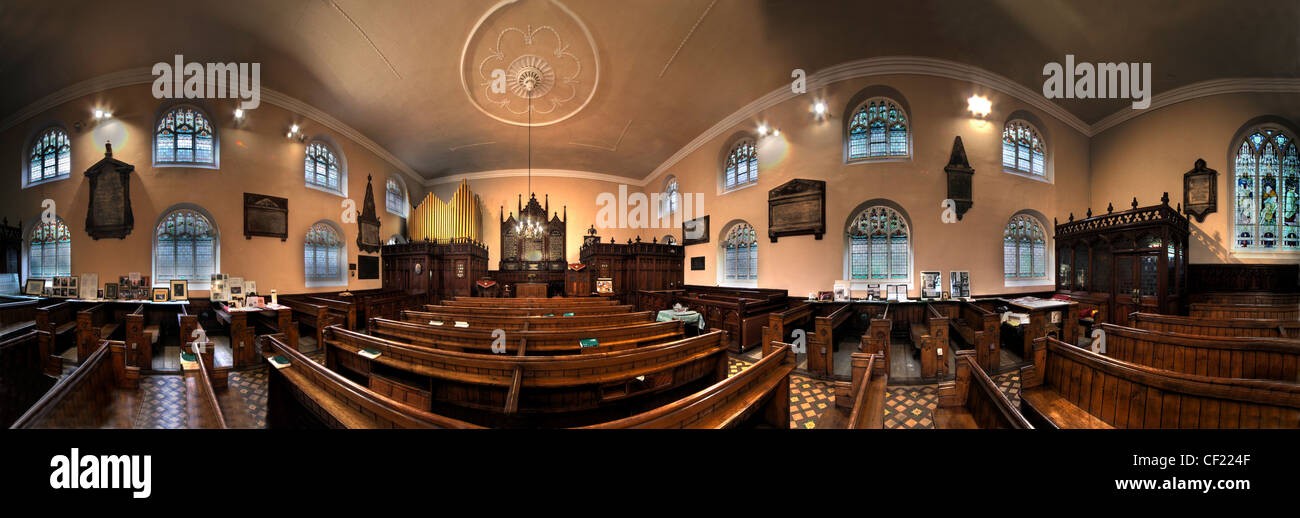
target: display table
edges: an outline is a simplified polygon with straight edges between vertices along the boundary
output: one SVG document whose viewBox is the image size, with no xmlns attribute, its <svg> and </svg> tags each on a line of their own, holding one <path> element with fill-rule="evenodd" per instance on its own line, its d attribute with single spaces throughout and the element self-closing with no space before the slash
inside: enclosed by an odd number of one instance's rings
<svg viewBox="0 0 1300 518">
<path fill-rule="evenodd" d="M 548 296 L 547 291 L 548 284 L 543 283 L 517 283 L 515 286 L 515 298 L 545 298 Z"/>
</svg>

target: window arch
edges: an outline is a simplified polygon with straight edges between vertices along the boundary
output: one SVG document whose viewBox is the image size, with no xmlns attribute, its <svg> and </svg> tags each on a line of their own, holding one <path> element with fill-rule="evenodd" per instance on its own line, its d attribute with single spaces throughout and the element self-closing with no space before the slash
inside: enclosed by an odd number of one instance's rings
<svg viewBox="0 0 1300 518">
<path fill-rule="evenodd" d="M 1030 214 L 1020 213 L 1015 215 L 1008 221 L 1003 234 L 1004 268 L 1004 277 L 1008 280 L 1043 279 L 1047 278 L 1047 234 L 1041 222 Z"/>
<path fill-rule="evenodd" d="M 158 166 L 176 165 L 181 166 L 216 166 L 218 150 L 217 135 L 207 116 L 200 110 L 192 106 L 184 105 L 169 109 L 160 116 L 155 128 L 153 165 Z"/>
<path fill-rule="evenodd" d="M 47 223 L 38 221 L 31 229 L 29 235 L 28 258 L 28 278 L 47 278 L 71 275 L 70 260 L 70 252 L 71 244 L 70 231 L 62 218 L 56 217 L 54 221 Z"/>
<path fill-rule="evenodd" d="M 675 176 L 670 175 L 666 180 L 664 184 L 662 195 L 663 196 L 660 209 L 661 215 L 668 215 L 676 213 L 680 208 L 681 201 L 679 191 L 678 182 Z"/>
<path fill-rule="evenodd" d="M 387 178 L 386 185 L 385 208 L 390 213 L 403 217 L 407 217 L 408 213 L 407 191 L 404 182 L 400 177 L 394 175 Z"/>
<path fill-rule="evenodd" d="M 153 280 L 157 282 L 184 279 L 189 281 L 191 288 L 209 286 L 211 274 L 218 272 L 218 256 L 219 232 L 207 212 L 196 206 L 181 206 L 164 213 L 155 228 L 153 259 Z"/>
<path fill-rule="evenodd" d="M 1046 168 L 1046 143 L 1036 128 L 1028 122 L 1022 119 L 1014 119 L 1007 122 L 1004 128 L 1002 139 L 1003 157 L 1003 166 L 1005 170 L 1043 177 L 1047 177 Z"/>
<path fill-rule="evenodd" d="M 1234 167 L 1234 249 L 1266 251 L 1300 251 L 1300 158 L 1294 134 L 1279 127 L 1270 125 L 1251 129 L 1235 148 Z"/>
<path fill-rule="evenodd" d="M 875 97 L 866 100 L 856 107 L 848 122 L 848 157 L 849 161 L 889 158 L 910 157 L 909 127 L 906 113 L 897 102 L 885 97 Z"/>
<path fill-rule="evenodd" d="M 850 279 L 861 279 L 899 281 L 910 281 L 911 261 L 911 235 L 907 218 L 897 209 L 883 204 L 871 205 L 857 213 L 847 228 L 848 259 Z"/>
<path fill-rule="evenodd" d="M 320 139 L 310 141 L 305 152 L 305 178 L 307 186 L 316 188 L 344 195 L 345 167 L 334 147 Z"/>
<path fill-rule="evenodd" d="M 752 282 L 757 280 L 758 267 L 757 244 L 755 229 L 748 222 L 741 221 L 732 225 L 728 230 L 721 244 L 723 249 L 724 261 L 723 277 L 728 281 L 737 282 Z"/>
<path fill-rule="evenodd" d="M 329 221 L 321 221 L 314 224 L 308 229 L 305 240 L 304 253 L 305 276 L 308 281 L 343 281 L 343 263 L 345 259 L 344 242 L 340 230 Z"/>
<path fill-rule="evenodd" d="M 671 245 L 677 245 L 678 243 L 677 238 L 672 234 L 668 234 L 664 236 L 662 241 L 664 244 Z"/>
<path fill-rule="evenodd" d="M 28 150 L 27 171 L 25 184 L 30 185 L 46 181 L 66 178 L 70 176 L 71 163 L 69 138 L 67 132 L 60 127 L 51 127 L 40 133 Z"/>
<path fill-rule="evenodd" d="M 724 189 L 731 189 L 756 183 L 758 178 L 758 159 L 754 139 L 745 138 L 736 142 L 728 153 L 724 168 Z"/>
</svg>

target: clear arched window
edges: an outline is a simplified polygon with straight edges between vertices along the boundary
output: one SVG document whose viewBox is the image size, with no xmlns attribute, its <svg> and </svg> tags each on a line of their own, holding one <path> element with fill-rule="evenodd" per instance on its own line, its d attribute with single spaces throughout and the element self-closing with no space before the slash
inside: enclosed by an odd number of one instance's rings
<svg viewBox="0 0 1300 518">
<path fill-rule="evenodd" d="M 848 160 L 906 157 L 910 156 L 907 115 L 894 101 L 887 98 L 877 97 L 863 102 L 854 112 L 849 121 L 848 140 Z"/>
<path fill-rule="evenodd" d="M 70 143 L 67 133 L 60 128 L 50 128 L 42 133 L 35 141 L 30 149 L 27 162 L 28 166 L 27 183 L 32 184 L 52 179 L 67 178 L 70 174 L 71 163 L 70 156 Z"/>
<path fill-rule="evenodd" d="M 1046 176 L 1046 159 L 1045 154 L 1046 146 L 1038 131 L 1031 125 L 1023 120 L 1013 120 L 1008 122 L 1004 128 L 1002 140 L 1003 152 L 1003 169 L 1039 176 Z"/>
<path fill-rule="evenodd" d="M 1004 275 L 1006 279 L 1023 279 L 1046 278 L 1047 254 L 1046 250 L 1047 236 L 1042 224 L 1035 217 L 1025 214 L 1017 214 L 1010 219 L 1005 228 L 1003 237 L 1004 257 Z"/>
<path fill-rule="evenodd" d="M 321 141 L 313 141 L 306 147 L 305 160 L 305 177 L 307 185 L 335 192 L 342 192 L 341 186 L 342 170 L 338 156 L 333 149 Z"/>
<path fill-rule="evenodd" d="M 663 238 L 663 243 L 669 245 L 676 245 L 678 244 L 677 240 L 674 235 L 668 234 Z"/>
<path fill-rule="evenodd" d="M 306 236 L 304 255 L 305 272 L 307 280 L 342 280 L 343 265 L 343 240 L 338 230 L 331 224 L 324 222 L 318 222 L 310 227 Z"/>
<path fill-rule="evenodd" d="M 71 275 L 70 260 L 70 252 L 71 242 L 69 229 L 60 217 L 49 223 L 37 223 L 32 227 L 29 237 L 28 258 L 29 277 L 46 278 Z"/>
<path fill-rule="evenodd" d="M 216 273 L 217 261 L 217 245 L 219 238 L 217 230 L 208 216 L 197 210 L 181 207 L 170 212 L 160 220 L 155 232 L 153 260 L 155 282 L 163 282 L 175 279 L 186 279 L 192 285 L 196 284 L 205 285 L 209 283 L 211 274 Z"/>
<path fill-rule="evenodd" d="M 729 189 L 757 182 L 758 171 L 757 154 L 754 142 L 748 138 L 738 142 L 732 149 L 728 156 L 724 170 L 725 188 Z"/>
<path fill-rule="evenodd" d="M 724 275 L 727 280 L 748 281 L 757 279 L 757 242 L 754 228 L 746 222 L 740 222 L 733 225 L 729 230 L 722 244 L 724 251 Z"/>
<path fill-rule="evenodd" d="M 674 214 L 679 210 L 681 201 L 679 192 L 677 179 L 673 176 L 669 176 L 664 185 L 661 212 L 663 215 Z"/>
<path fill-rule="evenodd" d="M 1237 148 L 1234 164 L 1234 231 L 1235 237 L 1234 248 L 1245 250 L 1278 251 L 1300 251 L 1300 175 L 1300 157 L 1294 137 L 1278 128 L 1262 127 L 1248 133 Z"/>
<path fill-rule="evenodd" d="M 898 280 L 910 279 L 911 237 L 907 221 L 898 211 L 883 205 L 876 205 L 868 208 L 859 213 L 848 227 L 849 272 L 852 279 Z"/>
<path fill-rule="evenodd" d="M 192 107 L 178 107 L 168 111 L 159 119 L 155 130 L 154 165 L 199 165 L 216 166 L 216 133 L 206 116 L 200 111 Z"/>
</svg>

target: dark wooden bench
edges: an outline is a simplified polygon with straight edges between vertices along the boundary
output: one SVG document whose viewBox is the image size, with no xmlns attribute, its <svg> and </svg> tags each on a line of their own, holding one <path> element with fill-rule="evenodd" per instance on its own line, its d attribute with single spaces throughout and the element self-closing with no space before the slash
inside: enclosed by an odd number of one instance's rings
<svg viewBox="0 0 1300 518">
<path fill-rule="evenodd" d="M 590 306 L 603 306 L 618 305 L 616 300 L 603 297 L 555 298 L 489 298 L 457 297 L 452 299 L 442 300 L 441 305 L 461 307 L 489 307 L 500 308 L 523 307 L 549 307 Z"/>
<path fill-rule="evenodd" d="M 655 314 L 649 311 L 599 315 L 569 316 L 502 316 L 474 315 L 470 316 L 446 313 L 434 313 L 419 311 L 403 310 L 400 319 L 407 322 L 427 324 L 431 322 L 440 322 L 454 327 L 455 322 L 464 322 L 472 328 L 502 329 L 508 331 L 531 330 L 596 328 L 646 323 L 655 321 Z"/>
<path fill-rule="evenodd" d="M 562 316 L 572 312 L 573 316 L 619 314 L 631 312 L 632 307 L 627 305 L 576 306 L 562 308 L 546 307 L 530 307 L 508 308 L 474 307 L 458 306 L 424 305 L 425 311 L 438 313 L 471 316 Z"/>
<path fill-rule="evenodd" d="M 1257 319 L 1296 320 L 1300 319 L 1300 304 L 1268 305 L 1224 304 L 1194 303 L 1189 305 L 1190 316 L 1199 318 L 1222 319 Z"/>
<path fill-rule="evenodd" d="M 920 352 L 921 378 L 932 379 L 947 373 L 947 363 L 944 355 L 949 353 L 948 340 L 949 318 L 940 313 L 933 305 L 926 303 L 922 320 L 910 322 L 909 333 L 913 344 Z"/>
<path fill-rule="evenodd" d="M 25 334 L 0 339 L 0 427 L 7 428 L 48 391 L 55 383 L 56 378 L 45 373 L 45 356 L 41 350 L 41 339 L 39 335 L 46 332 L 29 329 Z"/>
<path fill-rule="evenodd" d="M 684 336 L 683 324 L 679 321 L 669 321 L 596 328 L 515 331 L 506 333 L 505 352 L 514 354 L 523 346 L 529 355 L 589 354 L 630 349 L 678 340 Z M 450 321 L 440 326 L 374 318 L 370 324 L 371 334 L 422 347 L 485 354 L 493 353 L 494 328 L 458 328 Z M 598 345 L 585 347 L 579 342 L 585 339 L 595 339 Z"/>
<path fill-rule="evenodd" d="M 1300 382 L 1300 339 L 1253 337 L 1208 336 L 1137 329 L 1102 323 L 1100 328 L 1105 334 L 1105 355 L 1110 358 L 1170 371 L 1214 377 L 1245 378 Z"/>
<path fill-rule="evenodd" d="M 816 316 L 813 320 L 813 332 L 807 337 L 808 353 L 808 360 L 807 367 L 809 371 L 830 378 L 833 374 L 833 361 L 838 342 L 836 332 L 844 332 L 844 325 L 852 323 L 856 312 L 851 304 L 841 306 L 830 306 L 828 314 Z"/>
<path fill-rule="evenodd" d="M 126 366 L 125 342 L 105 340 L 68 376 L 61 380 L 23 414 L 11 427 L 16 429 L 37 428 L 131 428 L 133 415 L 136 409 L 139 375 L 139 368 Z"/>
<path fill-rule="evenodd" d="M 1158 429 L 1187 428 L 1300 428 L 1300 385 L 1273 381 L 1207 377 L 1153 368 L 1106 357 L 1050 338 L 1039 338 L 1033 344 L 1034 362 L 1022 369 L 1021 413 L 1037 428 L 1135 428 Z"/>
<path fill-rule="evenodd" d="M 837 381 L 834 385 L 834 405 L 826 409 L 819 418 L 814 428 L 823 429 L 882 429 L 884 425 L 884 405 L 886 388 L 888 381 L 888 363 L 884 354 L 852 353 L 851 358 L 852 369 L 850 381 Z"/>
<path fill-rule="evenodd" d="M 344 323 L 336 318 L 329 308 L 323 305 L 311 303 L 303 300 L 289 299 L 280 299 L 280 303 L 290 308 L 296 321 L 313 329 L 317 345 L 321 343 L 323 329 L 331 325 Z"/>
<path fill-rule="evenodd" d="M 966 302 L 959 302 L 954 308 L 955 315 L 950 321 L 952 330 L 958 334 L 964 342 L 972 346 L 976 361 L 985 372 L 994 372 L 1000 364 L 1000 315 L 986 308 L 974 303 Z"/>
<path fill-rule="evenodd" d="M 791 336 L 791 332 L 797 327 L 810 328 L 815 314 L 813 306 L 805 303 L 794 303 L 791 308 L 781 311 L 773 311 L 768 314 L 768 323 L 762 329 L 762 341 L 763 355 L 770 354 L 776 342 L 786 342 Z"/>
<path fill-rule="evenodd" d="M 45 342 L 40 346 L 46 357 L 46 373 L 58 377 L 62 371 L 62 360 L 59 355 L 69 347 L 75 347 L 77 343 L 77 312 L 87 304 L 68 301 L 58 303 L 38 308 L 35 314 L 36 329 L 47 332 L 40 338 Z"/>
<path fill-rule="evenodd" d="M 891 339 L 893 322 L 890 313 L 891 304 L 884 304 L 878 315 L 870 316 L 867 332 L 860 338 L 859 351 L 868 354 L 878 354 L 883 358 L 884 368 L 887 372 L 891 363 Z"/>
<path fill-rule="evenodd" d="M 1208 292 L 1189 295 L 1189 302 L 1194 303 L 1224 304 L 1235 305 L 1245 304 L 1250 305 L 1293 305 L 1300 304 L 1300 293 L 1249 292 Z"/>
<path fill-rule="evenodd" d="M 1215 319 L 1199 317 L 1187 317 L 1136 312 L 1130 314 L 1129 321 L 1135 328 L 1155 331 L 1174 332 L 1206 336 L 1228 336 L 1241 337 L 1245 336 L 1285 338 L 1300 338 L 1300 320 L 1236 319 Z"/>
<path fill-rule="evenodd" d="M 77 350 L 79 363 L 93 351 L 104 340 L 110 339 L 121 326 L 121 320 L 114 318 L 114 310 L 113 305 L 100 303 L 78 311 L 76 323 L 77 331 Z"/>
<path fill-rule="evenodd" d="M 216 369 L 211 344 L 205 344 L 200 348 L 197 343 L 192 342 L 190 347 L 185 347 L 181 350 L 189 350 L 196 355 L 197 369 L 182 369 L 186 388 L 186 410 L 189 417 L 188 428 L 217 429 L 228 429 L 226 420 L 217 396 L 217 389 L 226 387 L 225 376 L 221 378 L 219 388 L 214 375 Z"/>
<path fill-rule="evenodd" d="M 36 328 L 35 315 L 38 308 L 53 303 L 44 299 L 34 299 L 0 303 L 0 341 L 10 337 L 23 335 Z"/>
<path fill-rule="evenodd" d="M 146 312 L 147 304 L 140 304 L 130 313 L 124 316 L 125 339 L 129 365 L 137 366 L 144 370 L 152 370 L 153 349 L 159 340 L 161 332 L 161 326 L 148 320 Z M 185 311 L 184 306 L 179 306 L 181 312 Z"/>
<path fill-rule="evenodd" d="M 939 401 L 933 416 L 937 429 L 1033 429 L 1030 424 L 980 366 L 974 351 L 965 350 L 955 353 L 955 380 L 941 383 L 939 387 Z"/>
</svg>

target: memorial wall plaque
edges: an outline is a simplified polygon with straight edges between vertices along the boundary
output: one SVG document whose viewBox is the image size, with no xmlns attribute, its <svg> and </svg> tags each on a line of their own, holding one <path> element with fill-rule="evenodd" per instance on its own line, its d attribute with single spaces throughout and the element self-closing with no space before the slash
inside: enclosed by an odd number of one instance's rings
<svg viewBox="0 0 1300 518">
<path fill-rule="evenodd" d="M 1183 207 L 1184 213 L 1195 217 L 1198 223 L 1203 222 L 1206 215 L 1217 211 L 1217 180 L 1218 172 L 1207 167 L 1204 160 L 1198 158 L 1194 164 L 1194 168 L 1184 174 L 1184 196 Z"/>
<path fill-rule="evenodd" d="M 371 175 L 367 175 L 367 185 L 362 210 L 357 218 L 358 230 L 357 245 L 361 251 L 373 253 L 379 251 L 381 246 L 380 233 L 380 221 L 376 214 Z"/>
<path fill-rule="evenodd" d="M 105 157 L 85 171 L 84 175 L 90 179 L 90 194 L 86 220 L 86 231 L 93 239 L 110 238 L 122 239 L 133 230 L 133 215 L 130 202 L 129 179 L 134 166 L 112 158 L 111 143 L 106 143 Z"/>
<path fill-rule="evenodd" d="M 705 215 L 688 221 L 683 221 L 682 226 L 683 236 L 682 245 L 687 246 L 695 244 L 708 243 L 710 239 L 709 230 L 710 225 L 709 220 L 709 216 Z"/>
<path fill-rule="evenodd" d="M 772 243 L 777 241 L 779 237 L 786 236 L 813 234 L 816 239 L 821 239 L 825 231 L 825 181 L 816 180 L 794 179 L 769 191 L 769 226 L 768 235 Z"/>
<path fill-rule="evenodd" d="M 250 239 L 254 236 L 277 237 L 283 241 L 287 240 L 287 199 L 271 196 L 248 193 L 244 193 L 244 232 L 246 239 Z"/>
</svg>

